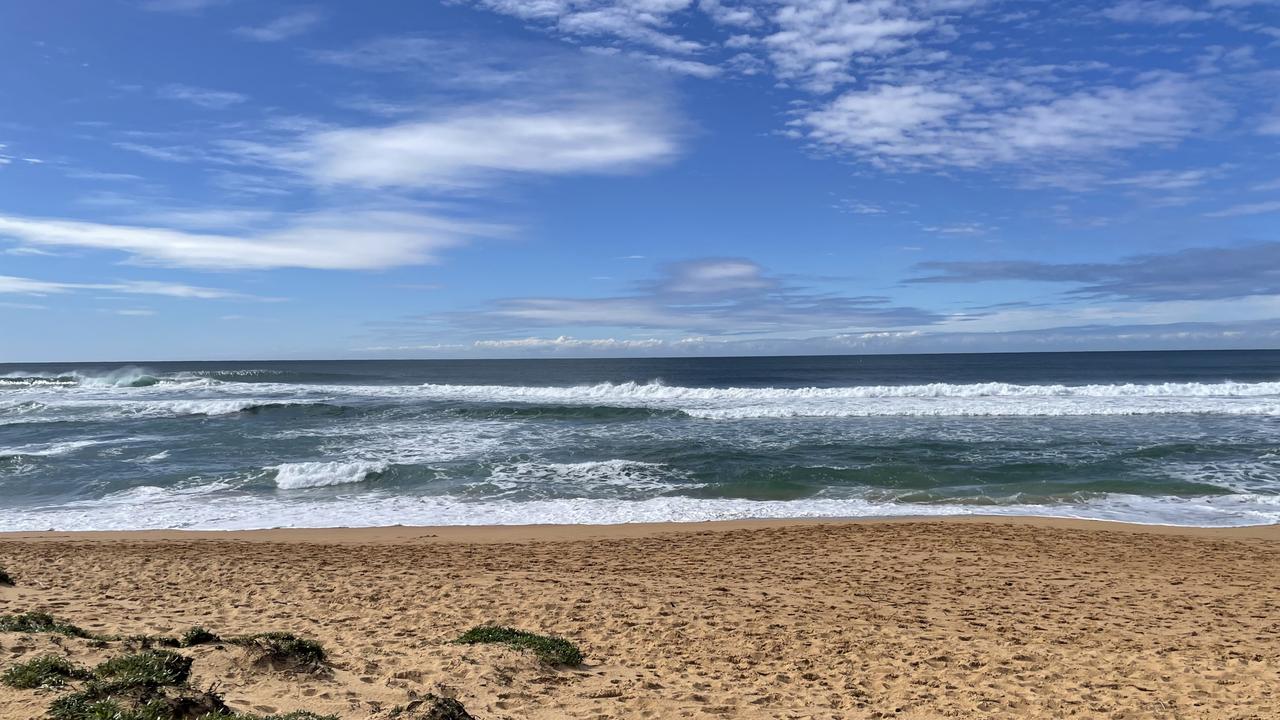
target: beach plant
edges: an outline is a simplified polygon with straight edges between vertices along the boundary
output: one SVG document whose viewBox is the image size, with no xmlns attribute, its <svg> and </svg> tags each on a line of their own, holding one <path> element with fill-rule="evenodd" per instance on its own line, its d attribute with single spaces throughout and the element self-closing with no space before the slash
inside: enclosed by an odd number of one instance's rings
<svg viewBox="0 0 1280 720">
<path fill-rule="evenodd" d="M 63 622 L 46 613 L 40 612 L 27 612 L 18 614 L 0 615 L 0 631 L 9 632 L 36 633 L 49 633 L 62 635 L 70 637 L 90 639 L 98 637 L 75 625 Z"/>
<path fill-rule="evenodd" d="M 154 647 L 159 647 L 174 648 L 182 646 L 179 639 L 166 636 L 141 634 L 135 634 L 118 638 L 126 647 L 144 650 L 150 649 Z"/>
<path fill-rule="evenodd" d="M 102 680 L 132 686 L 164 687 L 175 686 L 185 683 L 190 674 L 192 659 L 175 652 L 167 650 L 147 650 L 135 653 L 112 658 L 96 666 L 93 671 L 94 676 Z"/>
<path fill-rule="evenodd" d="M 428 693 L 423 696 L 412 701 L 408 705 L 394 707 L 387 713 L 386 717 L 395 720 L 476 720 L 458 700 Z"/>
<path fill-rule="evenodd" d="M 65 686 L 69 680 L 86 679 L 91 676 L 87 670 L 60 656 L 52 655 L 43 655 L 28 661 L 14 665 L 0 674 L 0 684 L 17 689 L 57 688 Z"/>
<path fill-rule="evenodd" d="M 178 641 L 182 647 L 190 647 L 203 644 L 222 642 L 222 639 L 218 635 L 201 626 L 193 626 L 184 632 Z"/>
<path fill-rule="evenodd" d="M 584 656 L 580 649 L 570 642 L 560 637 L 541 635 L 506 627 L 490 625 L 472 627 L 454 641 L 460 644 L 472 644 L 491 643 L 502 644 L 516 649 L 533 651 L 540 660 L 550 665 L 576 666 L 582 663 Z"/>
<path fill-rule="evenodd" d="M 54 720 L 184 720 L 229 711 L 221 697 L 211 691 L 198 691 L 188 686 L 192 659 L 169 650 L 148 650 L 108 659 L 93 669 L 92 678 L 77 691 L 59 697 L 49 706 L 48 715 Z"/>
<path fill-rule="evenodd" d="M 58 697 L 49 707 L 46 715 L 53 720 L 186 720 L 203 717 L 218 717 L 230 711 L 220 697 L 211 691 L 195 691 L 188 688 L 158 688 L 111 683 L 91 682 L 83 690 Z"/>
<path fill-rule="evenodd" d="M 225 641 L 258 652 L 260 661 L 286 665 L 315 667 L 323 664 L 327 657 L 326 651 L 319 642 L 297 636 L 292 633 L 273 631 L 229 638 Z"/>
</svg>

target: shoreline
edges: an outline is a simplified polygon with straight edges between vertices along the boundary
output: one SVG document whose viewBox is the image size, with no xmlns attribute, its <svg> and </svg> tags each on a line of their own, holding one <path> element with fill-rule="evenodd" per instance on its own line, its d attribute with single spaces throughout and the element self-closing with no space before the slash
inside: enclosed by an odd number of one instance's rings
<svg viewBox="0 0 1280 720">
<path fill-rule="evenodd" d="M 1280 524 L 1221 527 L 1205 527 L 1104 520 L 1012 515 L 977 515 L 870 517 L 866 518 L 825 518 L 759 519 L 601 524 L 456 525 L 444 526 L 418 526 L 400 525 L 365 527 L 275 528 L 240 530 L 191 530 L 175 529 L 141 530 L 0 531 L 0 541 L 38 542 L 75 541 L 233 541 L 270 543 L 387 544 L 433 542 L 444 543 L 496 543 L 650 538 L 654 536 L 822 526 L 895 525 L 962 525 L 989 524 L 1070 530 L 1126 532 L 1139 534 L 1226 539 L 1255 539 L 1280 541 Z"/>
</svg>

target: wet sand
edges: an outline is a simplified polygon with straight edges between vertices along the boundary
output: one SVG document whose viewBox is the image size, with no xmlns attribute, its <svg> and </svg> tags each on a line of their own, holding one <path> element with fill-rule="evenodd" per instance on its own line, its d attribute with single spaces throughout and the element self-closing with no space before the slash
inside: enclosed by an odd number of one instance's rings
<svg viewBox="0 0 1280 720">
<path fill-rule="evenodd" d="M 234 649 L 192 648 L 197 685 L 216 683 L 235 709 L 263 713 L 304 709 L 362 719 L 426 692 L 457 696 L 477 718 L 942 718 L 1276 718 L 1280 709 L 1280 527 L 1209 530 L 1039 519 L 967 518 L 879 521 L 772 521 L 660 525 L 288 530 L 238 532 L 0 533 L 0 564 L 18 578 L 19 588 L 0 588 L 0 612 L 44 610 L 98 633 L 176 634 L 196 623 L 226 635 L 284 629 L 324 641 L 331 653 L 332 671 L 309 675 L 253 670 Z M 526 653 L 493 646 L 459 646 L 448 642 L 470 626 L 491 622 L 567 637 L 589 656 L 580 668 L 548 668 Z M 0 633 L 0 666 L 52 651 L 89 663 L 119 652 L 64 638 Z M 53 695 L 0 688 L 0 718 L 37 718 Z"/>
</svg>

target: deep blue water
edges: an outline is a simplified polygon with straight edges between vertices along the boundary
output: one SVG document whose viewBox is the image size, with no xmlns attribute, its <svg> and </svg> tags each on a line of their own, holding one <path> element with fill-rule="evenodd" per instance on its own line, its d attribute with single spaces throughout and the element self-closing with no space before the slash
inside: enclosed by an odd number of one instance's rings
<svg viewBox="0 0 1280 720">
<path fill-rule="evenodd" d="M 1280 351 L 1187 352 L 592 360 L 356 361 L 0 365 L 0 530 L 171 527 L 219 528 L 410 524 L 605 522 L 761 517 L 917 515 L 969 513 L 1037 514 L 1202 525 L 1280 522 Z"/>
</svg>

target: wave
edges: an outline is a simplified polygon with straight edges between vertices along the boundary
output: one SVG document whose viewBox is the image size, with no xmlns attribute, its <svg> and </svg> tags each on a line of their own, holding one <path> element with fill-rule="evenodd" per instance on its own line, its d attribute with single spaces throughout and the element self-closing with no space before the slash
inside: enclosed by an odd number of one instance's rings
<svg viewBox="0 0 1280 720">
<path fill-rule="evenodd" d="M 567 387 L 426 384 L 418 389 L 426 399 L 478 403 L 528 403 L 546 413 L 556 406 L 583 408 L 642 408 L 675 412 L 706 419 L 783 418 L 792 417 L 1094 415 L 1203 414 L 1280 415 L 1280 382 L 1256 382 L 1063 385 L 1020 385 L 1005 383 L 952 384 L 944 383 L 892 386 L 863 386 L 828 388 L 701 388 L 627 382 Z"/>
<path fill-rule="evenodd" d="M 275 484 L 279 489 L 302 489 L 362 482 L 376 477 L 387 470 L 388 466 L 385 462 L 342 462 L 332 461 L 330 462 L 310 462 L 286 463 L 270 468 L 276 471 Z"/>
<path fill-rule="evenodd" d="M 144 388 L 162 384 L 209 384 L 212 380 L 190 373 L 182 373 L 171 375 L 160 374 L 143 368 L 129 366 L 102 372 L 92 372 L 72 371 L 60 373 L 35 373 L 13 372 L 0 376 L 0 388 L 63 387 L 106 388 Z"/>
</svg>

